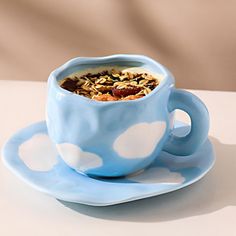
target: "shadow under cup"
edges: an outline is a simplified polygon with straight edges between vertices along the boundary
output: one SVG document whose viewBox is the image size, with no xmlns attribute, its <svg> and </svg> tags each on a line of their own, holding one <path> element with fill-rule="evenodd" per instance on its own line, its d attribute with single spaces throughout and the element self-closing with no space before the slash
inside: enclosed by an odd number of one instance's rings
<svg viewBox="0 0 236 236">
<path fill-rule="evenodd" d="M 174 85 L 174 80 L 172 75 L 163 66 L 149 58 L 144 56 L 134 55 L 112 55 L 114 56 L 91 58 L 75 58 L 66 63 L 51 73 L 48 80 L 47 118 L 46 119 L 49 136 L 54 142 L 62 159 L 72 168 L 78 172 L 94 176 L 111 177 L 124 176 L 138 171 L 148 166 L 158 156 L 170 134 L 173 127 L 173 112 L 168 112 L 168 102 L 171 91 Z M 63 89 L 59 86 L 58 81 L 77 71 L 93 68 L 101 66 L 142 67 L 153 73 L 160 74 L 163 78 L 158 86 L 149 94 L 140 99 L 124 101 L 109 101 L 103 102 L 97 101 L 75 94 Z"/>
</svg>

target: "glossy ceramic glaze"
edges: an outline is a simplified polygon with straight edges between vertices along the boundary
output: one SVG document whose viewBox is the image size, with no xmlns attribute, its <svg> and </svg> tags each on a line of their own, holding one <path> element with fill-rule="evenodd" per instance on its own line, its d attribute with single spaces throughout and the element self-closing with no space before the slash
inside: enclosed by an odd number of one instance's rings
<svg viewBox="0 0 236 236">
<path fill-rule="evenodd" d="M 151 165 L 141 173 L 120 178 L 94 178 L 78 173 L 66 165 L 59 156 L 54 145 L 48 136 L 46 122 L 39 122 L 23 129 L 11 137 L 3 148 L 3 159 L 5 164 L 11 171 L 28 184 L 40 191 L 48 194 L 58 199 L 90 205 L 101 206 L 117 204 L 158 195 L 176 190 L 192 184 L 204 176 L 214 164 L 215 157 L 210 141 L 206 140 L 200 148 L 192 155 L 183 158 L 182 156 L 172 155 L 166 152 L 161 152 Z M 187 132 L 189 127 L 179 123 L 175 123 L 175 134 L 179 135 L 183 135 Z"/>
<path fill-rule="evenodd" d="M 58 151 L 65 162 L 76 171 L 95 176 L 107 176 L 111 177 L 122 176 L 141 170 L 151 164 L 159 154 L 163 148 L 171 153 L 181 155 L 187 155 L 196 151 L 202 144 L 206 140 L 209 126 L 208 113 L 205 107 L 200 100 L 191 94 L 174 88 L 174 79 L 170 72 L 163 66 L 148 57 L 137 55 L 113 55 L 113 56 L 90 58 L 76 58 L 71 60 L 51 73 L 48 82 L 47 118 L 46 119 L 49 135 L 56 145 Z M 160 74 L 163 78 L 160 84 L 148 95 L 140 99 L 129 101 L 101 102 L 89 99 L 72 93 L 61 88 L 57 83 L 66 76 L 77 71 L 99 66 L 113 66 L 142 67 L 154 73 Z M 192 123 L 192 128 L 190 133 L 186 137 L 178 138 L 172 135 L 173 112 L 176 108 L 186 111 L 190 116 Z"/>
</svg>

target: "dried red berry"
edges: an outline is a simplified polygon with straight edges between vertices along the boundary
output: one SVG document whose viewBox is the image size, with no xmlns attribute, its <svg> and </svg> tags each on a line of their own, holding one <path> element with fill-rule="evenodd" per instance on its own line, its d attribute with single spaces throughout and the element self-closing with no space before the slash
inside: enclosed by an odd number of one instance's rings
<svg viewBox="0 0 236 236">
<path fill-rule="evenodd" d="M 113 88 L 112 91 L 113 96 L 120 97 L 125 97 L 130 95 L 134 95 L 138 93 L 138 91 L 139 93 L 141 89 L 137 87 L 132 87 L 128 88 L 117 89 L 119 88 Z"/>
</svg>

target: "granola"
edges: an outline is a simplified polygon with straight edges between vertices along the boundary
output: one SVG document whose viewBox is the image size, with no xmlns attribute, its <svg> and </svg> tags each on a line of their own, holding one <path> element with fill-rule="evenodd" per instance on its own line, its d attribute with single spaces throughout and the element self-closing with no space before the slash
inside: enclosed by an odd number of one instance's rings
<svg viewBox="0 0 236 236">
<path fill-rule="evenodd" d="M 107 101 L 128 100 L 132 100 L 141 98 L 150 93 L 155 87 L 159 85 L 159 80 L 153 76 L 147 73 L 124 72 L 116 69 L 109 70 L 105 70 L 99 73 L 88 73 L 81 76 L 70 76 L 65 78 L 58 83 L 62 88 L 79 95 L 85 96 L 85 97 L 99 101 Z"/>
</svg>

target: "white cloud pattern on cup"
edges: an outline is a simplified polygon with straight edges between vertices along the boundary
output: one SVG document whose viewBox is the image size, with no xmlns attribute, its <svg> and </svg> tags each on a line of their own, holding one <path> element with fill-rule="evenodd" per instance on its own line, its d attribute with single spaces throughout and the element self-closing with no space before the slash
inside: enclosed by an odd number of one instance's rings
<svg viewBox="0 0 236 236">
<path fill-rule="evenodd" d="M 94 153 L 89 152 L 85 152 L 78 146 L 73 144 L 67 143 L 56 144 L 59 153 L 67 165 L 68 165 L 72 168 L 78 171 L 85 171 L 89 169 L 96 168 L 102 166 L 103 163 L 101 157 L 97 155 Z"/>
<path fill-rule="evenodd" d="M 49 135 L 43 134 L 36 134 L 26 141 L 19 146 L 18 154 L 19 154 L 20 159 L 24 162 L 26 166 L 32 170 L 37 171 L 48 171 L 52 169 L 53 167 L 57 162 L 57 158 L 58 154 L 56 149 L 54 145 L 48 136 Z"/>
<path fill-rule="evenodd" d="M 143 158 L 151 154 L 154 150 L 163 136 L 165 132 L 166 128 L 166 122 L 164 121 L 155 121 L 157 122 L 147 123 L 139 123 L 131 126 L 116 139 L 113 145 L 114 150 L 121 156 L 125 158 L 131 159 L 134 158 Z"/>
</svg>

